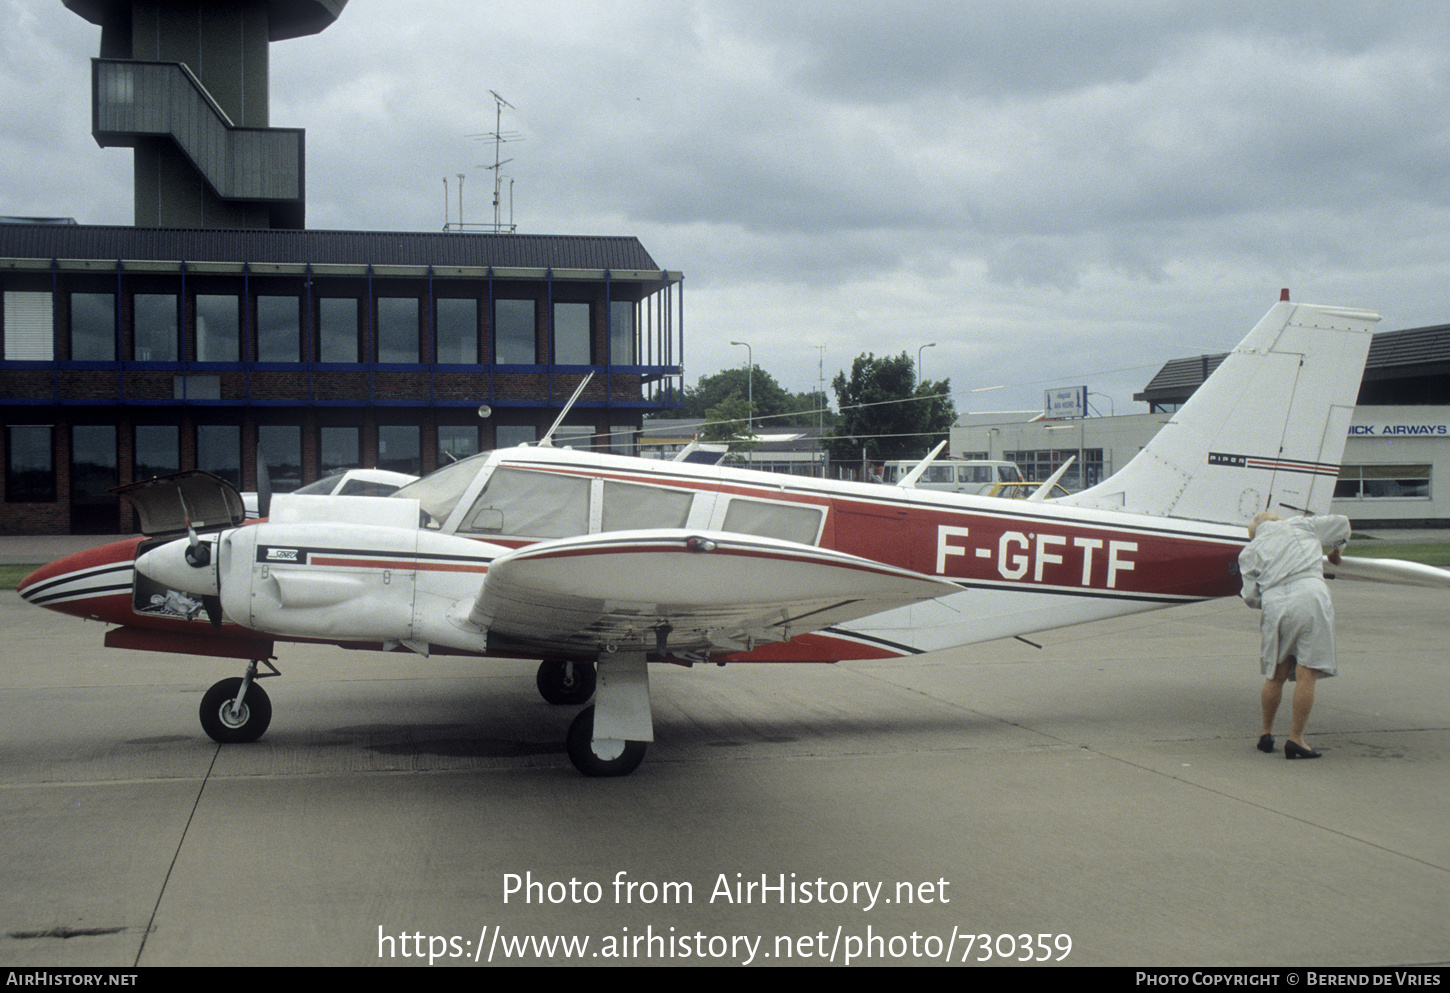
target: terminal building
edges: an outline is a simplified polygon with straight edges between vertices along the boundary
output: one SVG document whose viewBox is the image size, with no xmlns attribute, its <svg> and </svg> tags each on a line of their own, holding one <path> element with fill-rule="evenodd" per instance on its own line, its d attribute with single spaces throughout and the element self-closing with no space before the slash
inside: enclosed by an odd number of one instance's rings
<svg viewBox="0 0 1450 993">
<path fill-rule="evenodd" d="M 1361 527 L 1450 527 L 1450 325 L 1374 333 L 1347 440 L 1332 508 Z M 950 452 L 954 457 L 1006 459 L 1017 463 L 1029 479 L 1043 480 L 1071 456 L 1077 460 L 1061 481 L 1071 491 L 1093 485 L 1123 467 L 1222 362 L 1227 353 L 1172 360 L 1133 399 L 1147 403 L 1150 412 L 1118 416 L 1049 419 L 1040 411 L 962 415 L 951 432 Z"/>
<path fill-rule="evenodd" d="M 135 166 L 135 227 L 97 227 L 56 219 L 0 219 L 0 400 L 4 424 L 0 534 L 128 533 L 136 526 L 129 508 L 108 491 L 118 484 L 188 468 L 212 470 L 241 489 L 254 489 L 259 450 L 276 491 L 291 489 L 337 470 L 365 465 L 421 475 L 454 457 L 537 439 L 549 428 L 584 377 L 593 375 L 554 441 L 633 453 L 644 415 L 679 405 L 683 350 L 682 275 L 659 267 L 635 237 L 551 236 L 488 232 L 313 231 L 305 229 L 304 134 L 267 121 L 267 46 L 326 29 L 346 0 L 245 0 L 220 6 L 200 0 L 66 0 L 67 8 L 101 27 L 101 57 L 92 61 L 93 134 L 100 145 L 131 147 Z"/>
</svg>

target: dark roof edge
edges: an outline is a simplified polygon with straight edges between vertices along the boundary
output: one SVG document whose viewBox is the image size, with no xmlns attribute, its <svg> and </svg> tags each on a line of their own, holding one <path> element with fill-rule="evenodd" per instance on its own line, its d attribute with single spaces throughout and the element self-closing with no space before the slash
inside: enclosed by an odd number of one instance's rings
<svg viewBox="0 0 1450 993">
<path fill-rule="evenodd" d="M 163 228 L 87 225 L 0 224 L 0 257 L 93 260 L 222 261 L 276 263 L 475 266 L 663 271 L 635 236 L 549 235 L 483 232 L 426 232 Z"/>
</svg>

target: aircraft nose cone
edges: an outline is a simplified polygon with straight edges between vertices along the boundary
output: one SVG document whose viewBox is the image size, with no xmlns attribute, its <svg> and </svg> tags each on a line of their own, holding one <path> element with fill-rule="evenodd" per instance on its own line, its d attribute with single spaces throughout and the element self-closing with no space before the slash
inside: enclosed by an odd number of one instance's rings
<svg viewBox="0 0 1450 993">
<path fill-rule="evenodd" d="M 135 538 L 68 555 L 35 570 L 17 584 L 16 591 L 29 603 L 81 617 L 101 617 L 128 610 L 132 583 L 132 561 L 140 538 Z"/>
<path fill-rule="evenodd" d="M 25 599 L 32 602 L 37 590 L 53 580 L 77 571 L 78 564 L 74 560 L 79 557 L 72 555 L 41 566 L 20 580 L 16 587 L 17 592 Z"/>
</svg>

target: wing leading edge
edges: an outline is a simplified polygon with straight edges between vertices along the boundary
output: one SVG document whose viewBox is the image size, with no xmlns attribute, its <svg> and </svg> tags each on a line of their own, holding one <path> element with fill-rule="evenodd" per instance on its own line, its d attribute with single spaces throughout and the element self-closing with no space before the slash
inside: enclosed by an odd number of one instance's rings
<svg viewBox="0 0 1450 993">
<path fill-rule="evenodd" d="M 671 529 L 612 533 L 544 541 L 495 558 L 468 620 L 489 630 L 490 645 L 592 657 L 602 651 L 684 652 L 739 651 L 957 591 L 951 582 L 839 552 L 782 540 L 730 533 Z"/>
</svg>

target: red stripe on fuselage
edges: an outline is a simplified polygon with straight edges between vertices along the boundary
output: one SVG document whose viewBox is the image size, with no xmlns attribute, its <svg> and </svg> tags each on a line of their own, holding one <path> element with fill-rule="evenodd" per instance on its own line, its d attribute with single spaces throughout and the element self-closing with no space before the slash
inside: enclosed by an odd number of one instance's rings
<svg viewBox="0 0 1450 993">
<path fill-rule="evenodd" d="M 309 555 L 307 565 L 393 570 L 405 572 L 410 571 L 426 571 L 486 574 L 489 570 L 488 564 L 456 564 L 398 559 L 371 559 L 360 557 Z M 285 565 L 291 563 L 278 563 Z"/>
<path fill-rule="evenodd" d="M 707 552 L 694 550 L 683 543 L 654 543 L 637 545 L 620 542 L 610 545 L 594 547 L 545 549 L 535 553 L 526 552 L 516 557 L 514 561 L 557 559 L 614 554 L 641 554 L 662 553 L 723 556 L 791 562 L 811 562 L 827 566 L 894 577 L 901 575 L 901 571 L 881 564 L 867 561 L 857 563 L 826 555 L 813 556 L 806 553 L 795 553 L 762 547 L 718 547 Z"/>
<path fill-rule="evenodd" d="M 1205 599 L 1238 594 L 1240 584 L 1236 571 L 1237 556 L 1245 540 L 1202 533 L 1213 526 L 1183 522 L 1139 517 L 1130 524 L 1099 523 L 1066 515 L 1043 503 L 1025 507 L 1023 502 L 982 497 L 970 508 L 930 502 L 927 491 L 881 487 L 883 499 L 813 491 L 808 482 L 786 479 L 776 485 L 757 485 L 738 479 L 655 474 L 523 462 L 507 463 L 512 468 L 593 478 L 599 476 L 626 482 L 822 507 L 827 512 L 818 545 L 889 565 L 974 586 L 1149 599 Z M 989 509 L 979 504 L 1002 504 Z"/>
</svg>

